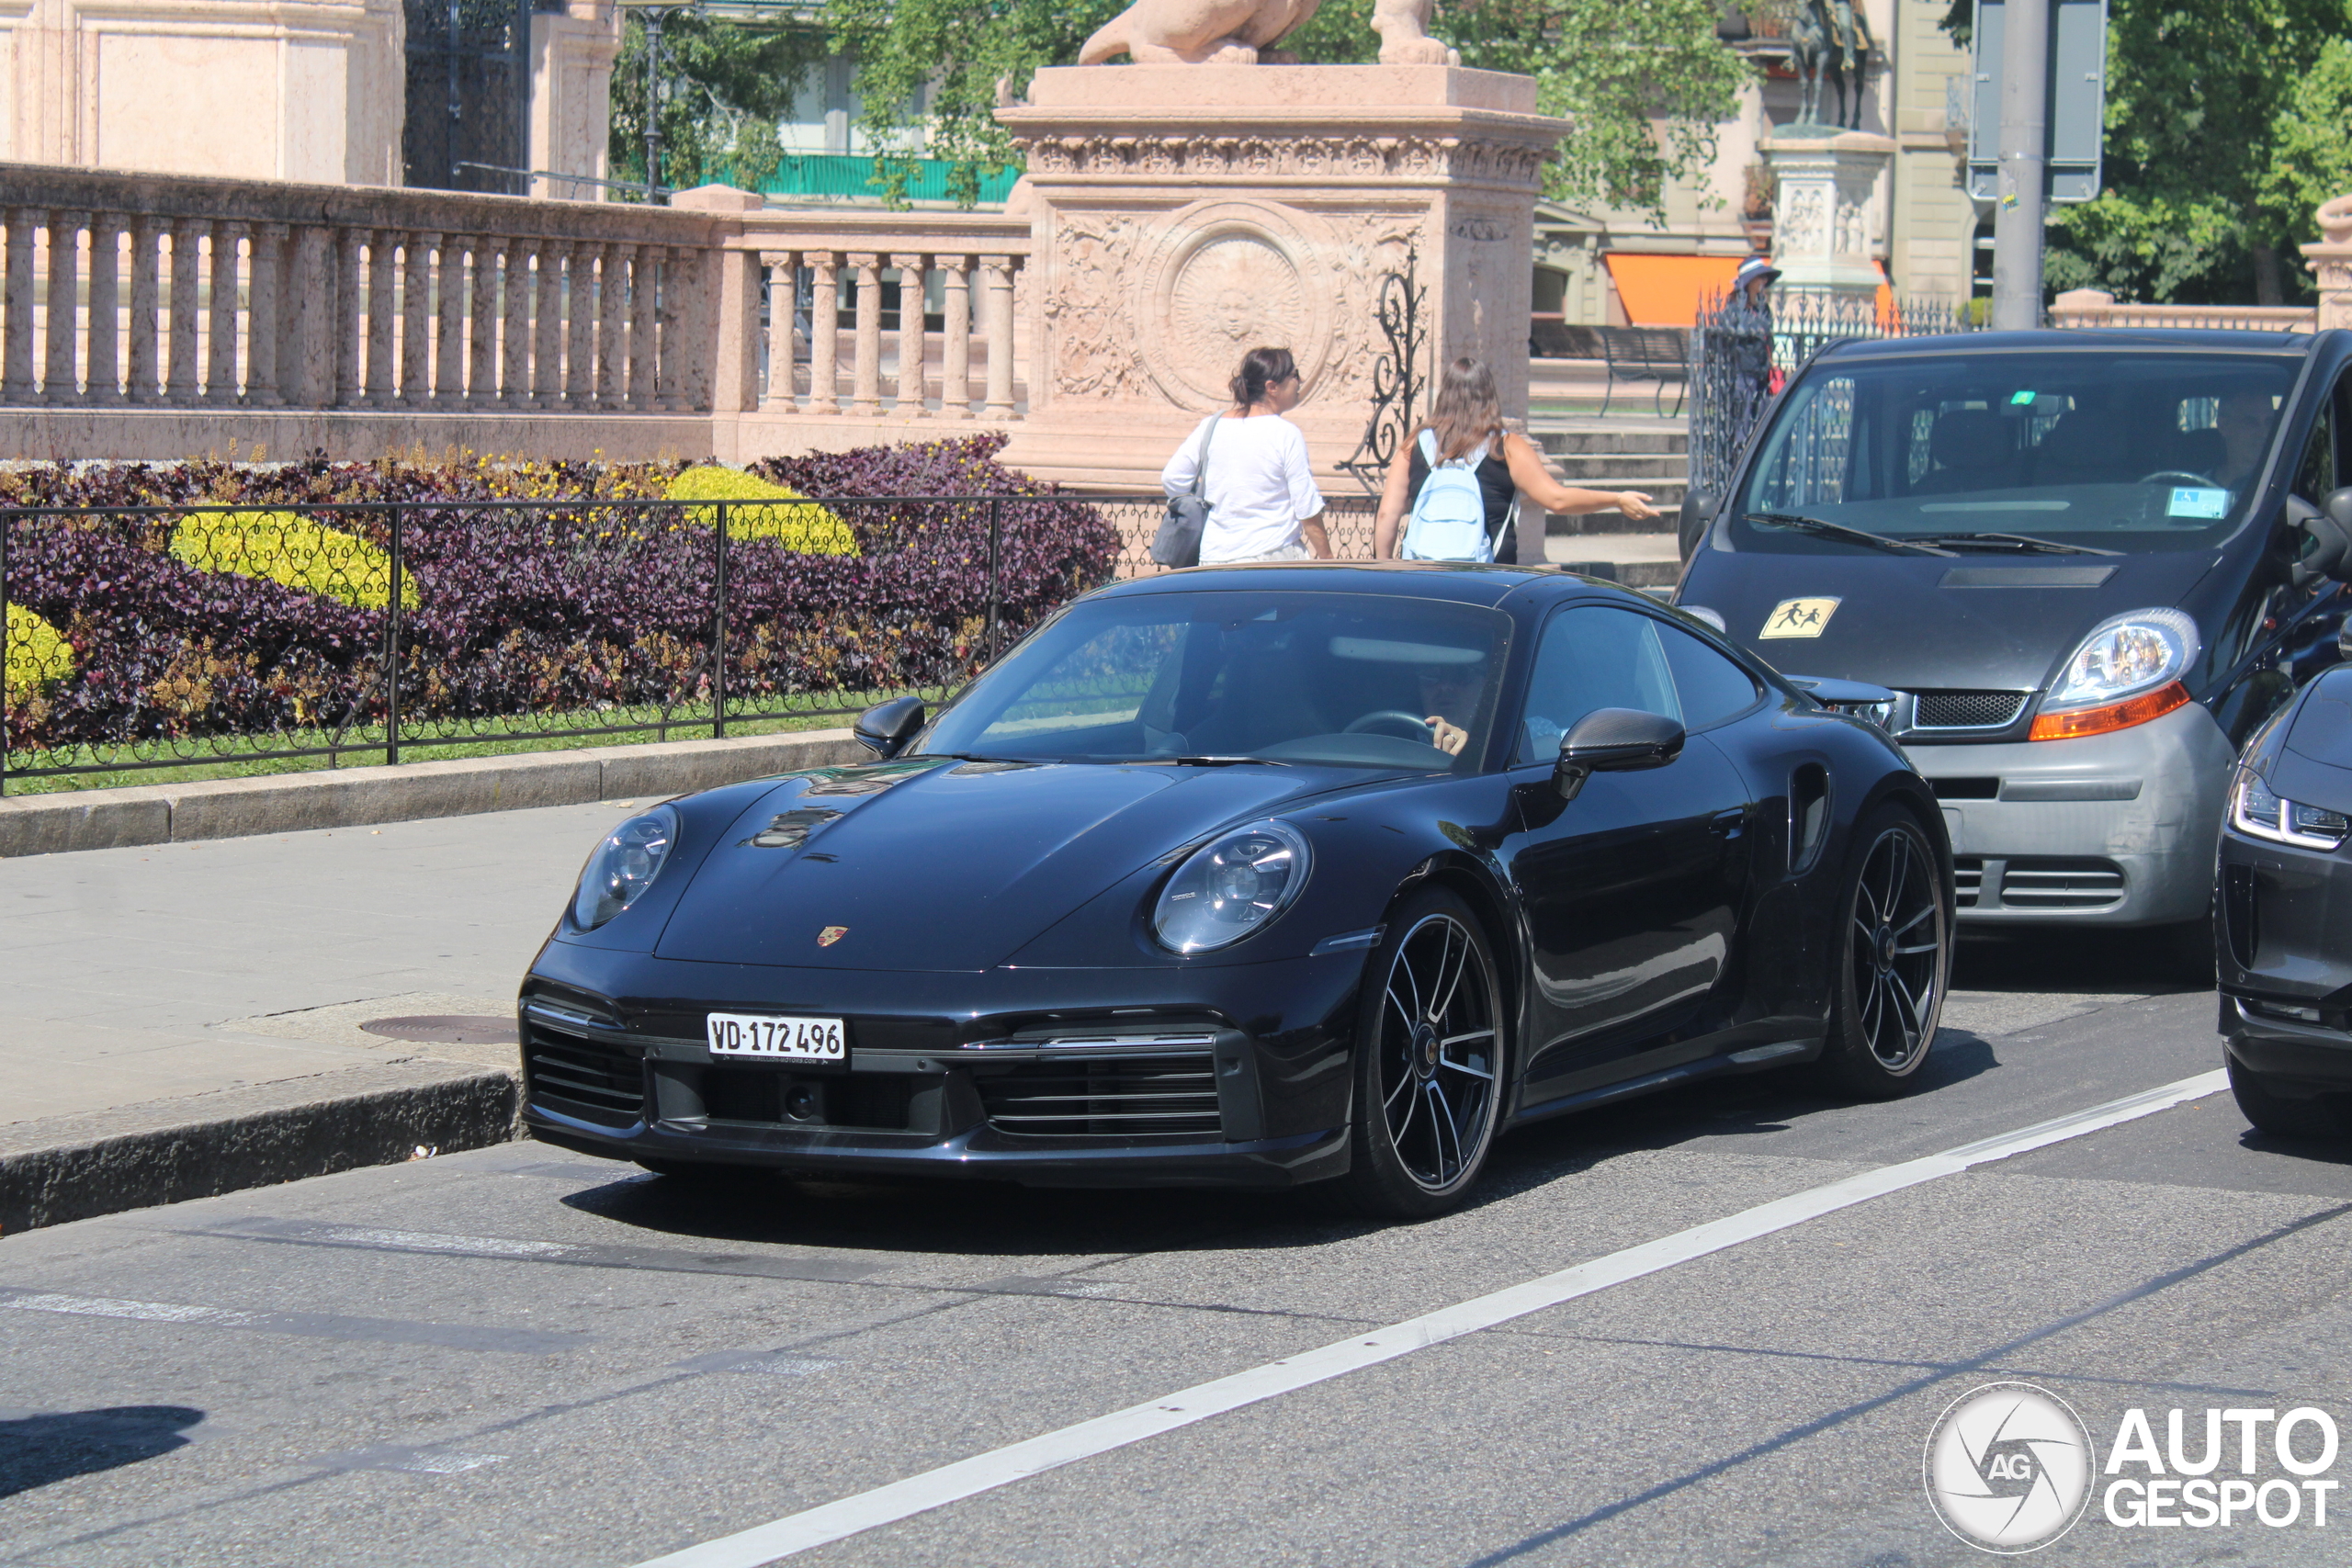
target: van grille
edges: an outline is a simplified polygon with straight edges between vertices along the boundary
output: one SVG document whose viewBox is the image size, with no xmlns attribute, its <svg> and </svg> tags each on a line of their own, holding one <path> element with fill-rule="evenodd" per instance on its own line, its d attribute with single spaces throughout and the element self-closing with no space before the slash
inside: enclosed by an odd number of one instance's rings
<svg viewBox="0 0 2352 1568">
<path fill-rule="evenodd" d="M 2013 691 L 1961 691 L 1917 692 L 1912 725 L 1915 729 L 1986 729 L 2005 728 L 2015 722 L 2030 694 Z"/>
<path fill-rule="evenodd" d="M 2000 897 L 2004 906 L 2018 908 L 2096 908 L 2120 903 L 2125 893 L 2125 877 L 2122 869 L 2110 862 L 2091 860 L 2015 859 L 2008 862 L 2001 882 Z"/>
<path fill-rule="evenodd" d="M 641 1063 L 618 1048 L 551 1029 L 535 1021 L 529 1024 L 525 1053 L 526 1092 L 530 1103 L 580 1120 L 616 1126 L 632 1125 L 643 1118 L 644 1077 Z"/>
<path fill-rule="evenodd" d="M 1976 908 L 1980 899 L 1984 863 L 1982 858 L 1955 856 L 1953 862 L 1956 908 Z"/>
<path fill-rule="evenodd" d="M 1148 1057 L 1023 1063 L 1003 1073 L 978 1077 L 977 1083 L 991 1128 L 1010 1134 L 1107 1135 L 1174 1134 L 1216 1138 L 1222 1131 L 1212 1058 L 1206 1052 Z"/>
</svg>

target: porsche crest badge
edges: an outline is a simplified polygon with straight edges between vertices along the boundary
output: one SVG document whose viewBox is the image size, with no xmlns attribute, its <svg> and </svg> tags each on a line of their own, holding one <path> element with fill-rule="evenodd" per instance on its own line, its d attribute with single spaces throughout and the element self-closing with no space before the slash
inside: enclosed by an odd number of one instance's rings
<svg viewBox="0 0 2352 1568">
<path fill-rule="evenodd" d="M 1781 601 L 1768 617 L 1758 635 L 1759 639 L 1781 638 L 1811 638 L 1820 637 L 1841 602 L 1839 597 L 1793 598 Z"/>
<path fill-rule="evenodd" d="M 841 926 L 830 926 L 823 929 L 818 935 L 817 941 L 820 947 L 830 947 L 847 934 L 848 928 Z"/>
</svg>

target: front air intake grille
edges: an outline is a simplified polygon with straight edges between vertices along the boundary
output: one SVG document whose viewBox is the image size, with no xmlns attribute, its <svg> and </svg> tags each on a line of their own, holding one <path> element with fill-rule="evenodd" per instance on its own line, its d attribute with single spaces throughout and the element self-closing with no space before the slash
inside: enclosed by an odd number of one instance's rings
<svg viewBox="0 0 2352 1568">
<path fill-rule="evenodd" d="M 2126 891 L 2124 872 L 2112 863 L 2094 860 L 2015 859 L 2008 861 L 2000 886 L 2001 904 L 2010 908 L 2096 908 L 2112 906 L 2122 899 Z"/>
<path fill-rule="evenodd" d="M 1982 858 L 1955 856 L 1953 862 L 1956 908 L 1969 908 L 1977 907 L 1980 899 L 1984 863 Z"/>
<path fill-rule="evenodd" d="M 2016 721 L 2030 694 L 2013 691 L 1929 691 L 1917 693 L 1912 726 L 1916 729 L 1993 729 L 2006 728 Z"/>
<path fill-rule="evenodd" d="M 535 1021 L 529 1024 L 524 1055 L 528 1102 L 562 1115 L 607 1125 L 628 1126 L 643 1119 L 644 1080 L 641 1062 L 618 1048 L 551 1029 Z"/>
<path fill-rule="evenodd" d="M 1106 1135 L 1181 1134 L 1197 1138 L 1219 1138 L 1222 1129 L 1211 1055 L 1204 1053 L 1132 1058 L 1035 1062 L 1015 1065 L 1007 1072 L 978 1076 L 977 1083 L 990 1126 L 1001 1133 L 1036 1135 Z"/>
</svg>

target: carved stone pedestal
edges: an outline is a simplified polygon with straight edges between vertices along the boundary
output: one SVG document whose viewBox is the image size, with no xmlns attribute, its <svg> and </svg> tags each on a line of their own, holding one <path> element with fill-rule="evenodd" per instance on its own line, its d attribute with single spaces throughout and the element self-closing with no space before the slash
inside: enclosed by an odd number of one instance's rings
<svg viewBox="0 0 2352 1568">
<path fill-rule="evenodd" d="M 1822 127 L 1785 126 L 1761 145 L 1777 186 L 1774 212 L 1775 265 L 1781 269 L 1781 288 L 1846 294 L 1874 295 L 1883 279 L 1872 257 L 1880 241 L 1875 186 L 1894 157 L 1896 143 L 1882 135 Z"/>
<path fill-rule="evenodd" d="M 1533 206 L 1543 166 L 1569 126 L 1536 113 L 1532 78 L 1442 66 L 1102 66 L 1047 69 L 1035 76 L 1031 103 L 998 111 L 1026 153 L 1035 249 L 1030 273 L 1031 404 L 1006 461 L 1080 473 L 1102 486 L 1152 488 L 1168 454 L 1204 412 L 1227 403 L 1226 385 L 1246 351 L 1265 344 L 1289 347 L 1306 382 L 1296 420 L 1330 494 L 1355 488 L 1333 470 L 1355 450 L 1370 412 L 1374 366 L 1387 345 L 1374 318 L 1380 279 L 1418 245 L 1435 361 L 1476 354 L 1494 366 L 1507 417 L 1525 415 Z"/>
</svg>

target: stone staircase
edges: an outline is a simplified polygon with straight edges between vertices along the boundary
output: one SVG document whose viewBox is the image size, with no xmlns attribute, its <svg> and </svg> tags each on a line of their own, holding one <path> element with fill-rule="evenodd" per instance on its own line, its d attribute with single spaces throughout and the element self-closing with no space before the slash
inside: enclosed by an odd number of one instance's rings
<svg viewBox="0 0 2352 1568">
<path fill-rule="evenodd" d="M 1671 587 L 1679 572 L 1675 548 L 1676 513 L 1688 487 L 1688 434 L 1683 420 L 1632 416 L 1601 419 L 1536 416 L 1529 420 L 1529 434 L 1572 486 L 1644 491 L 1665 515 L 1654 522 L 1635 523 L 1615 510 L 1578 516 L 1553 513 L 1548 520 L 1549 558 L 1555 563 L 1644 588 Z"/>
</svg>

